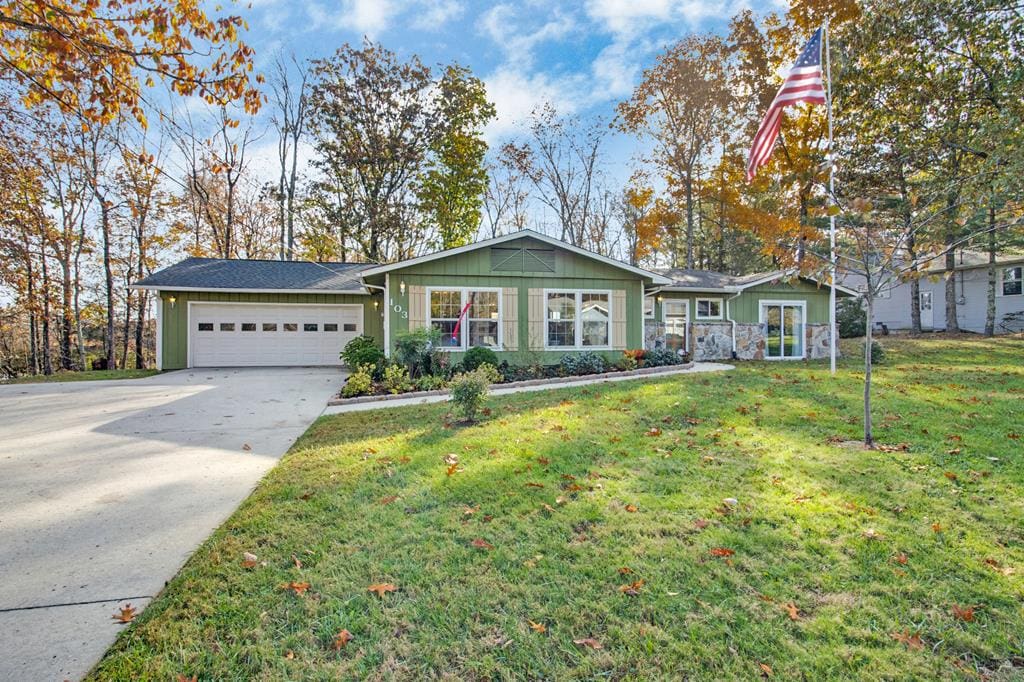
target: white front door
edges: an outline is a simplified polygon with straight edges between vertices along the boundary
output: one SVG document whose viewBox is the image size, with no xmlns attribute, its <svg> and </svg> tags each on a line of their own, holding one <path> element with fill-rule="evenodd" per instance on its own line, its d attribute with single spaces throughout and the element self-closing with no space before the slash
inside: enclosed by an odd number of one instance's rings
<svg viewBox="0 0 1024 682">
<path fill-rule="evenodd" d="M 339 355 L 346 343 L 362 333 L 362 305 L 243 304 L 191 302 L 189 309 L 189 367 L 341 365 Z"/>
<path fill-rule="evenodd" d="M 923 291 L 919 293 L 920 309 L 920 317 L 922 329 L 932 329 L 934 325 L 934 316 L 932 292 L 925 292 Z"/>
<path fill-rule="evenodd" d="M 665 342 L 667 348 L 676 352 L 688 350 L 688 299 L 663 299 L 663 313 L 665 328 Z"/>
</svg>

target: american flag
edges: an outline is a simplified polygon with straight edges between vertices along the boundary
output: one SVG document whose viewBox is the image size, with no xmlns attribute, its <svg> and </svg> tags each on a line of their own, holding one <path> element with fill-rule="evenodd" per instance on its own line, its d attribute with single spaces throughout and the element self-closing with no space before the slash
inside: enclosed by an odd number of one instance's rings
<svg viewBox="0 0 1024 682">
<path fill-rule="evenodd" d="M 789 72 L 786 79 L 771 104 L 754 137 L 748 160 L 747 173 L 748 182 L 753 179 L 758 168 L 768 163 L 780 130 L 783 109 L 801 102 L 824 104 L 826 100 L 822 77 L 821 55 L 822 39 L 822 31 L 820 27 L 812 36 Z"/>
</svg>

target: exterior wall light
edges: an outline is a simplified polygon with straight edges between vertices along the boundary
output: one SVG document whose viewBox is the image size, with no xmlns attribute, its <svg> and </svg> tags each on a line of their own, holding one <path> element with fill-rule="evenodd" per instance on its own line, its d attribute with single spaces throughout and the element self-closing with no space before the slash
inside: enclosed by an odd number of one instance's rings
<svg viewBox="0 0 1024 682">
<path fill-rule="evenodd" d="M 172 308 L 174 308 L 177 298 L 173 295 L 167 298 Z"/>
<path fill-rule="evenodd" d="M 399 286 L 400 293 L 403 297 L 404 296 L 406 291 L 406 284 L 403 279 L 402 281 L 401 279 Z"/>
</svg>

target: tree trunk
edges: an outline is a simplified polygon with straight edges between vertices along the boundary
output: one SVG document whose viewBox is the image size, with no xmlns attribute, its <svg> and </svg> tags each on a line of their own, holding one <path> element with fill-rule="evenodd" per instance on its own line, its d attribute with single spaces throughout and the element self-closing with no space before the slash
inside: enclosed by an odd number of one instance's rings
<svg viewBox="0 0 1024 682">
<path fill-rule="evenodd" d="M 60 337 L 60 367 L 64 370 L 71 370 L 73 366 L 71 355 L 71 342 L 73 331 L 72 293 L 74 284 L 72 280 L 69 254 L 65 253 L 60 260 L 62 280 L 61 291 L 61 314 Z"/>
<path fill-rule="evenodd" d="M 916 245 L 916 241 L 915 236 L 911 233 L 907 239 L 907 248 L 908 254 L 911 260 L 911 272 L 912 278 L 910 282 L 911 308 L 911 333 L 915 335 L 921 334 L 920 295 L 919 266 L 917 262 Z"/>
<path fill-rule="evenodd" d="M 145 369 L 146 365 L 145 358 L 145 327 L 146 315 L 148 304 L 147 291 L 141 290 L 138 293 L 135 333 L 135 346 L 136 350 L 135 369 Z"/>
<path fill-rule="evenodd" d="M 874 448 L 871 408 L 871 397 L 872 363 L 871 350 L 873 339 L 873 293 L 871 289 L 872 285 L 869 278 L 868 283 L 868 290 L 865 297 L 866 307 L 865 363 L 865 374 L 863 396 L 863 405 L 864 443 L 867 448 Z"/>
<path fill-rule="evenodd" d="M 44 375 L 53 375 L 53 370 L 50 346 L 50 283 L 46 259 L 45 246 L 41 251 L 42 275 L 43 302 L 42 333 L 42 349 L 43 371 Z"/>
<path fill-rule="evenodd" d="M 946 331 L 950 333 L 959 333 L 959 328 L 957 314 L 956 275 L 956 261 L 954 243 L 954 237 L 951 233 L 947 233 L 946 243 L 947 249 L 945 255 L 946 278 L 945 283 L 945 307 Z"/>
<path fill-rule="evenodd" d="M 693 250 L 694 237 L 693 183 L 691 177 L 693 169 L 688 175 L 685 183 L 686 195 L 686 269 L 694 269 L 694 248 Z"/>
<path fill-rule="evenodd" d="M 989 204 L 988 211 L 988 261 L 987 276 L 988 282 L 986 320 L 984 334 L 988 337 L 993 337 L 995 332 L 997 271 L 996 264 L 996 250 L 997 246 L 996 231 L 996 215 L 994 202 Z"/>
<path fill-rule="evenodd" d="M 114 332 L 114 286 L 111 255 L 110 214 L 110 209 L 103 197 L 96 195 L 100 202 L 100 218 L 102 234 L 103 262 L 105 280 L 106 314 L 106 326 L 104 346 L 108 369 L 116 369 L 116 362 Z"/>
</svg>

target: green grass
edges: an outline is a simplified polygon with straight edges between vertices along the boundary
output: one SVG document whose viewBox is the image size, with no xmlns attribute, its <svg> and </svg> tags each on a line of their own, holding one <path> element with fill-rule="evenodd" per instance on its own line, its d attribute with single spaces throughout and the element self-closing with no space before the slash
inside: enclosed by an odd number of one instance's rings
<svg viewBox="0 0 1024 682">
<path fill-rule="evenodd" d="M 10 380 L 3 380 L 0 384 L 19 384 L 82 381 L 132 379 L 148 377 L 158 373 L 155 369 L 122 369 L 118 370 L 70 371 L 60 371 L 50 375 L 26 375 Z"/>
<path fill-rule="evenodd" d="M 1024 343 L 1018 340 L 885 340 L 888 363 L 875 369 L 877 441 L 908 448 L 873 452 L 834 443 L 859 438 L 860 360 L 844 359 L 834 381 L 823 363 L 747 363 L 732 372 L 617 383 L 495 398 L 487 421 L 472 427 L 445 426 L 445 405 L 401 408 L 322 418 L 315 423 L 228 522 L 195 554 L 168 587 L 120 638 L 89 679 L 169 680 L 180 674 L 211 680 L 346 679 L 757 679 L 766 663 L 776 679 L 1024 678 L 1024 438 Z M 366 587 L 390 581 L 398 590 L 378 599 Z M 330 642 L 344 628 L 355 638 L 338 652 Z M 898 642 L 893 633 L 920 634 L 921 649 Z M 290 581 L 311 583 L 302 597 L 280 587 Z M 244 569 L 241 556 L 248 550 L 267 564 Z M 956 619 L 953 606 L 974 608 L 973 622 Z M 619 590 L 636 579 L 645 581 L 635 597 Z M 584 637 L 601 642 L 600 651 L 573 644 Z M 458 456 L 458 472 L 447 476 L 448 455 Z M 531 630 L 528 620 L 547 626 L 544 634 Z M 473 547 L 474 539 L 484 539 L 493 549 Z M 736 552 L 716 558 L 715 547 Z"/>
</svg>

